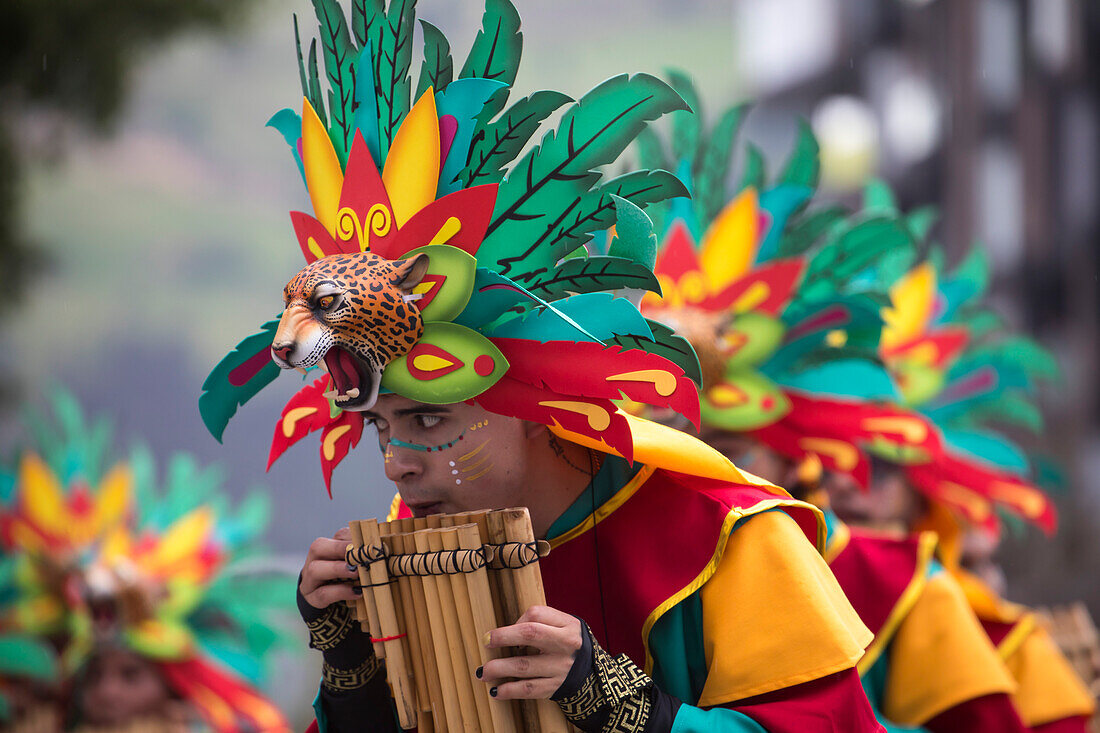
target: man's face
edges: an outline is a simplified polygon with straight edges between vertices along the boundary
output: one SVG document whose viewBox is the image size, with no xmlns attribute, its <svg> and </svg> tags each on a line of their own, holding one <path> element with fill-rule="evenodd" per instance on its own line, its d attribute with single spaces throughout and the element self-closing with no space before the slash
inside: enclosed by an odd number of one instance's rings
<svg viewBox="0 0 1100 733">
<path fill-rule="evenodd" d="M 782 487 L 790 487 L 795 478 L 794 473 L 795 466 L 794 462 L 745 435 L 737 433 L 704 426 L 699 438 L 726 456 L 739 468 Z"/>
<path fill-rule="evenodd" d="M 831 471 L 827 473 L 823 484 L 829 495 L 830 507 L 844 521 L 855 525 L 881 529 L 892 528 L 908 531 L 924 512 L 925 507 L 919 494 L 911 488 L 904 472 L 900 467 L 885 461 L 875 460 L 872 470 L 872 485 L 870 490 L 864 490 L 848 475 Z"/>
<path fill-rule="evenodd" d="M 130 651 L 119 649 L 105 649 L 96 655 L 90 662 L 81 696 L 81 711 L 83 719 L 90 724 L 105 725 L 118 725 L 130 722 L 138 718 L 163 714 L 170 697 L 168 689 L 157 668 L 150 662 Z"/>
<path fill-rule="evenodd" d="M 475 404 L 430 405 L 392 394 L 380 396 L 375 406 L 363 415 L 375 426 L 384 456 L 386 476 L 395 483 L 403 500 L 415 516 L 530 505 L 525 477 L 530 440 L 546 440 L 546 429 L 542 426 L 490 413 Z"/>
</svg>

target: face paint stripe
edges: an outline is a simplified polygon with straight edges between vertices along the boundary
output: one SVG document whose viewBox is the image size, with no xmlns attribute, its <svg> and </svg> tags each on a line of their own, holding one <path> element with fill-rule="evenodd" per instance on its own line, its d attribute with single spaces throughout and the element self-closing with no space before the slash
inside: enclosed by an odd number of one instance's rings
<svg viewBox="0 0 1100 733">
<path fill-rule="evenodd" d="M 422 452 L 435 452 L 444 450 L 452 447 L 462 440 L 466 431 L 464 430 L 455 440 L 442 444 L 434 446 L 426 446 L 421 444 L 405 442 L 395 438 L 391 438 L 387 447 L 401 447 Z"/>
<path fill-rule="evenodd" d="M 459 463 L 467 461 L 476 455 L 488 444 L 489 440 L 487 440 L 481 444 L 470 452 L 458 458 Z"/>
<path fill-rule="evenodd" d="M 471 476 L 467 476 L 466 479 L 468 481 L 473 481 L 479 479 L 490 471 L 491 471 L 494 466 L 490 465 L 485 468 L 477 473 Z"/>
</svg>

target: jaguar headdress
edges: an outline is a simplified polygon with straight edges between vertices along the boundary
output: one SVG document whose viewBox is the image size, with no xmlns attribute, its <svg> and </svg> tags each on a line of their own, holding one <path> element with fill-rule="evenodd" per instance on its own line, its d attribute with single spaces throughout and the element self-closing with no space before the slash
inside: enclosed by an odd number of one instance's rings
<svg viewBox="0 0 1100 733">
<path fill-rule="evenodd" d="M 679 179 L 664 170 L 635 170 L 605 181 L 598 169 L 614 161 L 651 120 L 687 106 L 668 84 L 645 74 L 612 77 L 575 101 L 558 92 L 540 91 L 507 105 L 522 49 L 518 15 L 509 0 L 490 0 L 472 50 L 457 74 L 447 39 L 425 21 L 424 56 L 414 94 L 411 78 L 413 2 L 353 3 L 350 23 L 336 0 L 314 2 L 321 32 L 300 68 L 304 96 L 301 115 L 285 109 L 271 119 L 290 145 L 312 200 L 313 214 L 291 213 L 291 222 L 308 265 L 284 288 L 286 310 L 219 363 L 205 383 L 199 406 L 207 426 L 218 439 L 235 410 L 278 376 L 280 367 L 323 368 L 328 372 L 290 399 L 276 428 L 270 461 L 310 432 L 321 431 L 322 472 L 329 487 L 333 468 L 361 438 L 364 411 L 386 390 L 423 402 L 449 403 L 473 399 L 491 412 L 545 423 L 561 435 L 631 458 L 635 456 L 632 419 L 613 403 L 622 397 L 675 409 L 697 420 L 696 359 L 687 343 L 643 317 L 630 301 L 607 292 L 628 287 L 656 290 L 653 226 L 642 209 L 649 203 L 687 194 Z M 584 247 L 593 234 L 615 227 L 615 243 L 607 256 L 590 255 Z M 528 148 L 548 117 L 564 106 L 559 124 Z M 324 75 L 318 73 L 318 47 L 324 59 Z"/>
</svg>

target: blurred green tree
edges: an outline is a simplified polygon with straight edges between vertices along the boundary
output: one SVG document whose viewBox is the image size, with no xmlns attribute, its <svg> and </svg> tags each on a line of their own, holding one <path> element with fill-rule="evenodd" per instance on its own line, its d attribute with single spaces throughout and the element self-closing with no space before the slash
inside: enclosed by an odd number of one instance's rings
<svg viewBox="0 0 1100 733">
<path fill-rule="evenodd" d="M 0 0 L 0 268 L 6 295 L 0 299 L 0 317 L 8 314 L 36 270 L 47 264 L 38 253 L 20 221 L 20 174 L 32 159 L 61 155 L 56 135 L 44 144 L 22 127 L 34 123 L 33 112 L 48 113 L 50 119 L 79 126 L 98 134 L 109 134 L 124 103 L 132 70 L 172 36 L 191 29 L 223 32 L 235 26 L 252 0 Z"/>
</svg>

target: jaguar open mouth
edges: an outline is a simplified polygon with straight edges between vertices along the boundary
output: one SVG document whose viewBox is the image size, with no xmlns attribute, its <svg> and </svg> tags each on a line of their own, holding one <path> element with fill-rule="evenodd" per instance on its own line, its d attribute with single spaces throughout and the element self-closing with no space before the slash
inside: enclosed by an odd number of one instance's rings
<svg viewBox="0 0 1100 733">
<path fill-rule="evenodd" d="M 356 411 L 366 410 L 372 407 L 377 399 L 382 371 L 369 369 L 360 359 L 350 352 L 338 346 L 332 346 L 322 359 L 332 381 L 333 389 L 323 394 L 327 399 L 333 399 L 337 407 L 345 410 Z"/>
</svg>

